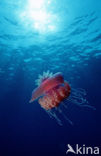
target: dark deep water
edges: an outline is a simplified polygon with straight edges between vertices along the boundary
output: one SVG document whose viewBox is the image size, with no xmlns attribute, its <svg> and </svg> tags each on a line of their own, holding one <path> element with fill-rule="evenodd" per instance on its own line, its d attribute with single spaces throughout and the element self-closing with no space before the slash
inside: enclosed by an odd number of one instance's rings
<svg viewBox="0 0 101 156">
<path fill-rule="evenodd" d="M 0 1 L 0 156 L 42 156 L 40 155 L 48 156 L 66 156 L 67 144 L 70 144 L 75 147 L 75 144 L 90 146 L 94 147 L 95 146 L 101 147 L 101 116 L 100 118 L 101 110 L 101 37 L 101 1 L 89 0 L 82 1 L 82 0 L 64 0 L 62 1 L 58 0 L 44 1 L 40 0 L 39 4 L 31 5 L 33 7 L 28 9 L 30 0 L 26 1 L 20 0 L 16 1 L 12 0 Z M 73 122 L 75 124 L 72 126 L 65 121 L 63 121 L 63 126 L 58 125 L 56 121 L 50 118 L 46 112 L 41 108 L 37 101 L 31 104 L 29 102 L 32 90 L 35 88 L 35 81 L 40 73 L 41 74 L 48 70 L 54 73 L 58 72 L 62 72 L 66 80 L 75 88 L 84 88 L 87 93 L 86 97 L 90 105 L 95 107 L 96 111 L 91 110 L 93 109 L 79 107 L 74 104 L 68 105 L 67 100 L 65 101 L 70 109 L 64 111 Z M 29 10 L 38 10 L 30 14 Z M 41 9 L 41 16 L 39 13 Z"/>
</svg>

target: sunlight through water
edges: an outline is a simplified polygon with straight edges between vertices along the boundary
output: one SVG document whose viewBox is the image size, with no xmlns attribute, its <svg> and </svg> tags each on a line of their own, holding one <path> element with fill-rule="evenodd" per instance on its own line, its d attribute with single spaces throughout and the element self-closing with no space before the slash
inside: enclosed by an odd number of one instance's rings
<svg viewBox="0 0 101 156">
<path fill-rule="evenodd" d="M 34 30 L 40 33 L 55 32 L 57 28 L 56 24 L 55 23 L 56 19 L 58 22 L 58 16 L 54 13 L 52 12 L 50 8 L 51 8 L 51 1 L 41 0 L 28 0 L 24 6 L 25 7 L 21 10 L 20 15 L 20 19 L 23 24 L 25 27 L 34 31 Z"/>
<path fill-rule="evenodd" d="M 80 71 L 84 70 L 80 68 L 85 68 L 84 71 L 90 65 L 93 58 L 95 60 L 101 58 L 101 10 L 100 8 L 101 4 L 101 0 L 97 0 L 100 2 L 96 4 L 96 0 L 83 1 L 81 0 L 73 1 L 75 0 L 20 0 L 16 1 L 12 0 L 4 0 L 0 2 L 0 23 L 1 21 L 0 30 L 0 76 L 4 81 L 4 77 L 8 81 L 16 80 L 15 77 L 20 68 L 21 73 L 25 72 L 26 76 L 24 77 L 34 80 L 34 74 L 36 76 L 44 71 L 51 70 L 49 71 L 56 72 L 60 71 L 68 75 L 69 80 L 73 81 L 80 78 Z"/>
</svg>

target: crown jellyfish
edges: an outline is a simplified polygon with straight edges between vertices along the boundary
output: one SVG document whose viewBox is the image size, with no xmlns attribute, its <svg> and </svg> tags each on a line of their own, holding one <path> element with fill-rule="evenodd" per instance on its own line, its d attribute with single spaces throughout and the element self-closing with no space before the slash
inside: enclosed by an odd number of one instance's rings
<svg viewBox="0 0 101 156">
<path fill-rule="evenodd" d="M 44 72 L 42 76 L 40 74 L 38 80 L 36 80 L 36 82 L 38 86 L 34 91 L 33 89 L 31 100 L 29 101 L 30 103 L 38 99 L 38 102 L 43 109 L 47 112 L 49 116 L 55 118 L 59 125 L 62 125 L 62 121 L 61 120 L 58 116 L 57 114 L 60 113 L 64 118 L 66 120 L 72 125 L 73 124 L 72 122 L 63 111 L 62 108 L 59 107 L 62 106 L 65 108 L 67 108 L 67 105 L 63 102 L 65 99 L 69 102 L 71 102 L 77 104 L 78 106 L 82 106 L 91 108 L 96 109 L 86 104 L 87 102 L 86 97 L 85 99 L 86 93 L 84 89 L 75 89 L 71 88 L 67 81 L 64 80 L 62 73 L 58 72 L 60 73 L 53 74 L 48 71 L 46 72 Z"/>
</svg>

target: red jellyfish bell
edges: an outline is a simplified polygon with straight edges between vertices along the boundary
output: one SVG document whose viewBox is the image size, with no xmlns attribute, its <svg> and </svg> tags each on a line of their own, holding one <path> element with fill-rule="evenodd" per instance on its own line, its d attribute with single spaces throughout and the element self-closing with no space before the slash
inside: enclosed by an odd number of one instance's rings
<svg viewBox="0 0 101 156">
<path fill-rule="evenodd" d="M 82 97 L 85 95 L 85 91 L 82 89 L 75 90 L 74 88 L 71 95 L 71 88 L 69 84 L 65 81 L 61 73 L 57 73 L 55 74 L 49 73 L 49 71 L 46 72 L 44 72 L 42 76 L 40 75 L 38 80 L 36 80 L 36 82 L 38 86 L 32 93 L 32 97 L 31 98 L 30 103 L 37 99 L 42 108 L 48 113 L 50 117 L 54 117 L 61 126 L 62 124 L 62 123 L 58 116 L 57 117 L 57 112 L 62 114 L 65 119 L 71 124 L 72 124 L 72 121 L 68 119 L 68 117 L 61 111 L 63 110 L 58 107 L 61 105 L 63 105 L 64 108 L 68 108 L 67 107 L 62 101 L 65 99 L 72 102 L 77 104 L 81 104 L 85 103 L 86 99 Z M 84 104 L 83 106 L 85 106 Z"/>
</svg>

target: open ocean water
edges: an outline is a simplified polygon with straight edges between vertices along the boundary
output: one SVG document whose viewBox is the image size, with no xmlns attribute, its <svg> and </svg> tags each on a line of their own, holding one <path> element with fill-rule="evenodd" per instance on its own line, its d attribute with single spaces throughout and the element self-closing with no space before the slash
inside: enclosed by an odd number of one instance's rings
<svg viewBox="0 0 101 156">
<path fill-rule="evenodd" d="M 66 156 L 67 145 L 68 144 L 72 145 L 75 149 L 75 144 L 83 145 L 92 147 L 96 146 L 101 147 L 101 69 L 101 0 L 36 0 L 0 0 L 0 156 Z M 37 101 L 30 104 L 29 102 L 32 90 L 36 87 L 35 81 L 40 73 L 41 76 L 43 72 L 49 71 L 53 73 L 62 72 L 65 80 L 67 80 L 71 86 L 71 88 L 82 88 L 86 90 L 86 98 L 89 103 L 87 104 L 97 109 L 95 111 L 89 108 L 78 107 L 76 104 L 68 104 L 68 100 L 63 102 L 69 107 L 63 111 L 74 123 L 72 127 L 67 121 L 63 120 L 63 126 L 58 125 L 55 119 L 51 119 L 47 113 L 42 109 Z M 67 155 L 72 155 L 71 153 Z"/>
</svg>

